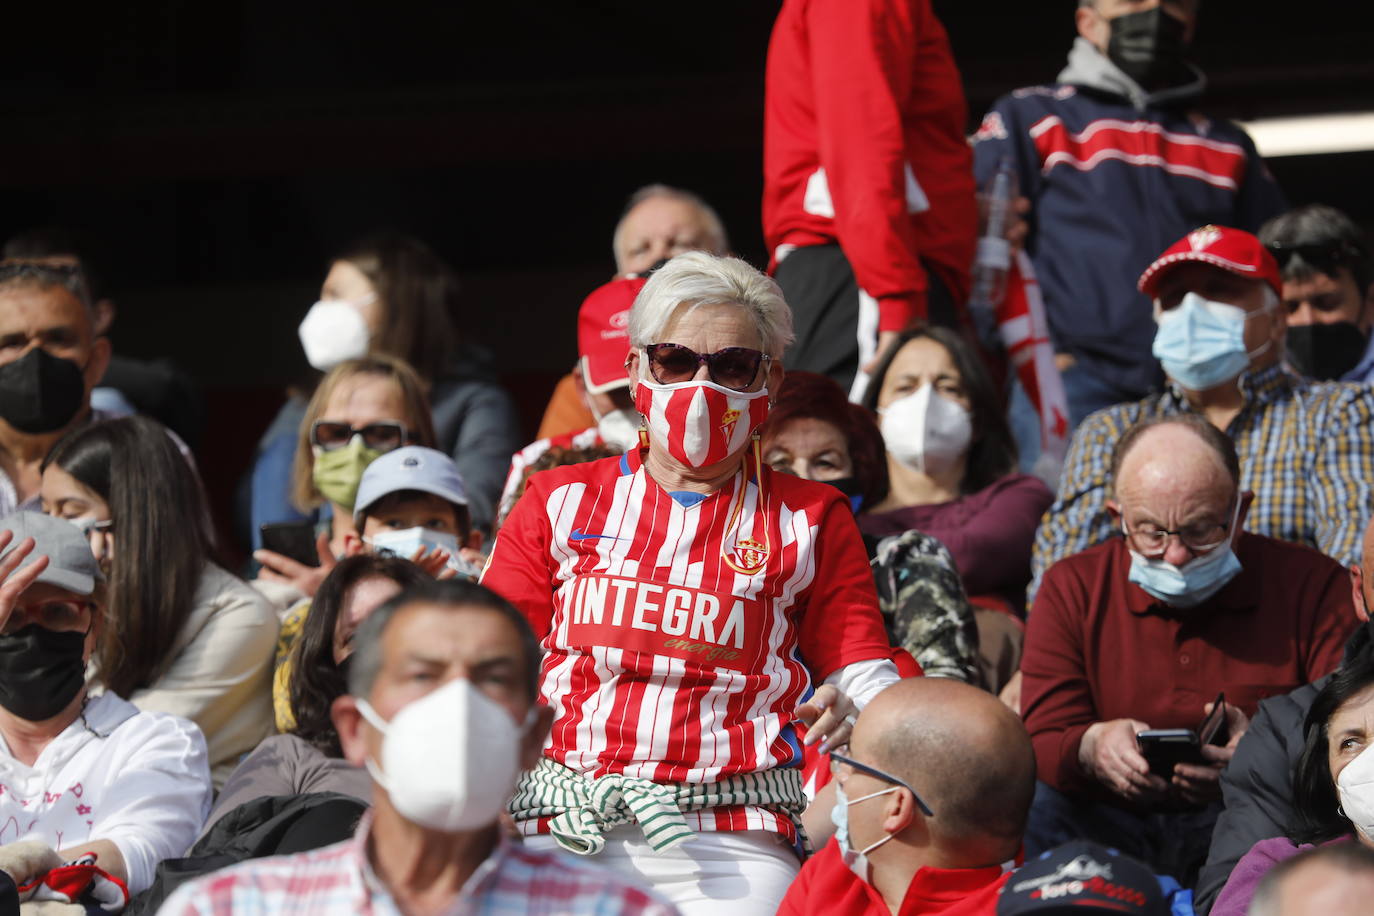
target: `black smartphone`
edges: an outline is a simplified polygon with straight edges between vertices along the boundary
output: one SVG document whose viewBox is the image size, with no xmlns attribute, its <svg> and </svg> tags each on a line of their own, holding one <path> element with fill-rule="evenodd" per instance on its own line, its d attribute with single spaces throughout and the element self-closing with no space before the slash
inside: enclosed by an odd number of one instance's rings
<svg viewBox="0 0 1374 916">
<path fill-rule="evenodd" d="M 319 567 L 319 560 L 316 545 L 316 534 L 314 524 L 307 521 L 264 524 L 260 526 L 263 547 L 310 567 Z"/>
<path fill-rule="evenodd" d="M 1212 712 L 1205 716 L 1197 731 L 1186 729 L 1151 729 L 1137 733 L 1138 747 L 1150 766 L 1151 772 L 1167 780 L 1172 778 L 1175 765 L 1179 763 L 1202 765 L 1206 763 L 1201 750 L 1203 744 L 1224 745 L 1229 739 L 1229 727 L 1224 713 L 1225 703 L 1224 693 L 1219 693 L 1213 705 Z"/>
<path fill-rule="evenodd" d="M 1167 781 L 1172 778 L 1175 765 L 1179 763 L 1200 764 L 1204 762 L 1198 735 L 1190 729 L 1152 729 L 1137 733 L 1138 747 L 1149 764 L 1150 771 Z"/>
</svg>

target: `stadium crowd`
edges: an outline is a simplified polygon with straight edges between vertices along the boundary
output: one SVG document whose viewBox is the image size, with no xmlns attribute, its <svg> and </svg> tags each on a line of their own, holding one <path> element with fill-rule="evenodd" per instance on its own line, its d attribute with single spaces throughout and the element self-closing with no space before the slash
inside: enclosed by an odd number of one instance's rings
<svg viewBox="0 0 1374 916">
<path fill-rule="evenodd" d="M 995 103 L 971 138 L 959 70 L 929 0 L 783 0 L 768 51 L 762 225 L 769 265 L 734 258 L 723 221 L 698 194 L 658 183 L 633 192 L 611 236 L 614 272 L 573 314 L 579 358 L 552 390 L 535 442 L 522 443 L 516 409 L 487 354 L 464 334 L 455 272 L 421 239 L 373 234 L 336 253 L 298 327 L 316 380 L 280 407 L 245 470 L 249 565 L 226 561 L 193 452 L 207 418 L 181 372 L 111 352 L 112 304 L 86 241 L 51 227 L 14 235 L 0 259 L 0 913 L 747 914 L 1275 914 L 1367 912 L 1374 882 L 1374 257 L 1354 222 L 1326 204 L 1289 209 L 1245 132 L 1198 109 L 1205 79 L 1189 57 L 1199 0 L 1078 0 L 1067 64 L 1055 83 L 1021 88 Z"/>
</svg>

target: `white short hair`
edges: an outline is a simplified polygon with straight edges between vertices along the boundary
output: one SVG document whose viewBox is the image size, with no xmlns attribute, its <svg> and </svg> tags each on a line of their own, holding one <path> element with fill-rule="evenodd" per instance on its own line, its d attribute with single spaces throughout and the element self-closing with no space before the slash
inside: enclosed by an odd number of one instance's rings
<svg viewBox="0 0 1374 916">
<path fill-rule="evenodd" d="M 679 305 L 734 305 L 744 310 L 756 326 L 764 353 L 776 359 L 793 339 L 792 316 L 779 288 L 773 280 L 741 259 L 717 256 L 697 251 L 677 255 L 652 274 L 636 298 L 630 312 L 628 328 L 631 345 L 639 349 L 658 342 Z"/>
</svg>

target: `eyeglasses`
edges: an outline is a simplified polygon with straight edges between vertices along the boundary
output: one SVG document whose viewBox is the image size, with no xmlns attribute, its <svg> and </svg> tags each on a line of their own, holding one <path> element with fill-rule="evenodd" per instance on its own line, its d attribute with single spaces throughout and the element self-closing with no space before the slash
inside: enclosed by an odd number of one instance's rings
<svg viewBox="0 0 1374 916">
<path fill-rule="evenodd" d="M 1282 271 L 1287 271 L 1290 263 L 1294 256 L 1299 257 L 1302 263 L 1319 272 L 1333 276 L 1340 267 L 1347 266 L 1360 260 L 1361 252 L 1352 244 L 1344 241 L 1326 245 L 1286 245 L 1282 243 L 1274 243 L 1266 246 L 1267 250 L 1273 255 Z"/>
<path fill-rule="evenodd" d="M 651 374 L 659 384 L 672 384 L 688 381 L 696 375 L 701 364 L 706 364 L 711 382 L 738 391 L 748 390 L 754 383 L 761 365 L 771 358 L 759 350 L 742 347 L 728 347 L 709 354 L 701 354 L 687 347 L 671 343 L 656 343 L 645 347 Z"/>
<path fill-rule="evenodd" d="M 385 452 L 398 448 L 407 441 L 409 436 L 406 426 L 398 421 L 384 421 L 372 423 L 359 427 L 354 427 L 347 423 L 317 419 L 311 427 L 311 442 L 325 451 L 331 451 L 347 446 L 355 435 L 360 435 L 367 447 Z"/>
<path fill-rule="evenodd" d="M 1170 536 L 1177 536 L 1183 545 L 1196 555 L 1209 552 L 1225 542 L 1230 527 L 1230 523 L 1198 522 L 1176 530 L 1170 530 L 1148 523 L 1141 524 L 1125 532 L 1132 546 L 1137 552 L 1150 559 L 1157 558 L 1165 552 Z"/>
<path fill-rule="evenodd" d="M 55 599 L 32 604 L 16 606 L 3 627 L 3 635 L 10 635 L 31 624 L 37 624 L 47 629 L 58 632 L 88 632 L 90 628 L 93 604 L 88 601 L 72 599 Z"/>
<path fill-rule="evenodd" d="M 905 781 L 874 767 L 854 760 L 840 751 L 848 752 L 850 748 L 846 745 L 829 753 L 833 772 L 835 763 L 842 764 L 854 770 L 895 785 L 910 792 L 915 802 L 924 815 L 928 817 L 934 817 L 933 812 L 914 789 Z"/>
</svg>

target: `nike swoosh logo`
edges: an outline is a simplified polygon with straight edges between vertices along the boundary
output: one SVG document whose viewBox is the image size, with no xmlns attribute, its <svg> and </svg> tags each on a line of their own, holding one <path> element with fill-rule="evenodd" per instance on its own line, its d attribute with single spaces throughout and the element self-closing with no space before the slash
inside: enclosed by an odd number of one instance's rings
<svg viewBox="0 0 1374 916">
<path fill-rule="evenodd" d="M 579 529 L 574 529 L 568 538 L 572 541 L 579 541 L 591 539 L 606 539 L 615 540 L 626 539 L 621 537 L 617 537 L 605 534 L 591 534 L 585 533 Z"/>
</svg>

